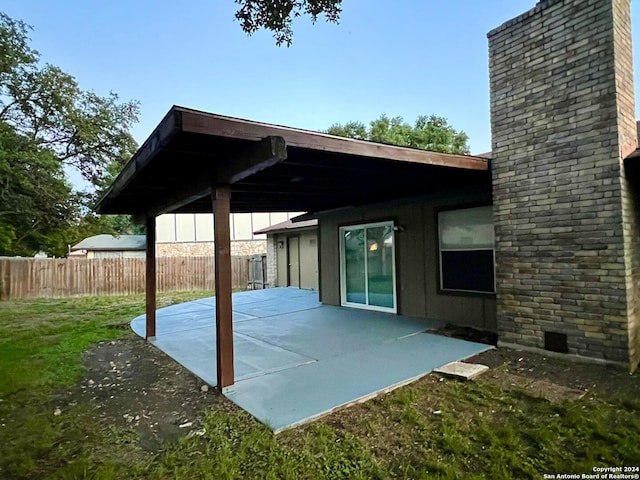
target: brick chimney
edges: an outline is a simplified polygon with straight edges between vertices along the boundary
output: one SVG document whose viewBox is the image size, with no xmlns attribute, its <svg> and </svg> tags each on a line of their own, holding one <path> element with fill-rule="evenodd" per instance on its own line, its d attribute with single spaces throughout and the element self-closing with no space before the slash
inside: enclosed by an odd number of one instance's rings
<svg viewBox="0 0 640 480">
<path fill-rule="evenodd" d="M 637 304 L 640 269 L 635 193 L 625 178 L 623 159 L 637 148 L 631 34 L 630 0 L 546 0 L 489 33 L 493 165 L 494 215 L 496 235 L 496 265 L 499 343 L 550 350 L 627 366 L 633 372 L 640 362 L 640 333 Z"/>
</svg>

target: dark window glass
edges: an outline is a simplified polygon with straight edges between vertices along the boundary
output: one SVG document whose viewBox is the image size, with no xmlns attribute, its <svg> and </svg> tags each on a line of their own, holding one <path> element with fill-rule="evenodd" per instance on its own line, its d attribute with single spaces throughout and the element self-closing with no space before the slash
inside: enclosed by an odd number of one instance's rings
<svg viewBox="0 0 640 480">
<path fill-rule="evenodd" d="M 442 288 L 449 290 L 461 290 L 493 293 L 495 284 L 493 250 L 477 250 L 467 251 L 460 250 L 456 251 L 441 251 Z"/>
</svg>

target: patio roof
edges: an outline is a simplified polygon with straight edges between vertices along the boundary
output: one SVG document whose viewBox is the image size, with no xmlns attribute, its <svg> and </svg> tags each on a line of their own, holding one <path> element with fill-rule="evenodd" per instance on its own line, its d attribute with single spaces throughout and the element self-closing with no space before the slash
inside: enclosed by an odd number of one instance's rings
<svg viewBox="0 0 640 480">
<path fill-rule="evenodd" d="M 294 219 L 290 219 L 253 232 L 257 235 L 262 234 L 270 234 L 286 232 L 292 231 L 309 230 L 316 229 L 318 223 L 317 219 L 305 220 L 297 221 Z"/>
<path fill-rule="evenodd" d="M 440 153 L 345 138 L 309 131 L 235 118 L 174 106 L 126 166 L 111 187 L 99 201 L 96 211 L 107 214 L 158 215 L 162 213 L 204 213 L 213 211 L 210 196 L 212 185 L 226 184 L 231 186 L 231 212 L 301 211 L 314 212 L 349 206 L 480 184 L 490 186 L 489 160 L 481 157 Z"/>
<path fill-rule="evenodd" d="M 104 214 L 132 214 L 146 222 L 146 298 L 145 337 L 150 340 L 156 336 L 156 298 L 155 217 L 163 213 L 214 213 L 216 342 L 217 385 L 223 391 L 234 384 L 234 357 L 229 213 L 235 212 L 305 211 L 311 213 L 469 187 L 492 189 L 488 158 L 438 153 L 338 137 L 325 134 L 229 117 L 173 106 L 167 114 L 98 202 L 97 211 Z"/>
</svg>

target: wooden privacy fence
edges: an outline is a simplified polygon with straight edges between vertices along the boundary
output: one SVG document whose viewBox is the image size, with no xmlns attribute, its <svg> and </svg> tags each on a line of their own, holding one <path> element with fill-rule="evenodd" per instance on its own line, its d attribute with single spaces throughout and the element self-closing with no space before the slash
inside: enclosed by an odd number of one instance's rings
<svg viewBox="0 0 640 480">
<path fill-rule="evenodd" d="M 145 258 L 85 259 L 40 259 L 0 257 L 0 300 L 42 297 L 49 298 L 77 296 L 125 295 L 145 292 Z M 214 290 L 214 257 L 161 257 L 156 259 L 157 265 L 157 289 L 161 292 L 200 290 Z M 232 257 L 232 280 L 234 289 L 246 289 L 249 281 L 249 256 L 244 256 Z"/>
</svg>

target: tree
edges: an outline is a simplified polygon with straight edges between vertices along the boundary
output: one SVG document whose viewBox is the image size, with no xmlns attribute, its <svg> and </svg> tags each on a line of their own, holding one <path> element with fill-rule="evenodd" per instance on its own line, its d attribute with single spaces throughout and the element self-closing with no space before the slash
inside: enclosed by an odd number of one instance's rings
<svg viewBox="0 0 640 480">
<path fill-rule="evenodd" d="M 95 189 L 102 189 L 138 147 L 128 130 L 137 120 L 138 102 L 121 102 L 115 93 L 102 97 L 91 91 L 81 90 L 74 77 L 51 65 L 40 65 L 38 52 L 29 46 L 28 25 L 0 13 L 0 255 L 32 255 L 40 250 L 56 255 L 65 255 L 68 243 L 77 243 L 87 233 L 123 233 L 132 226 L 128 219 L 112 219 L 93 215 L 87 205 L 98 195 Z M 65 175 L 66 168 L 75 168 L 95 187 L 93 192 L 74 192 Z"/>
<path fill-rule="evenodd" d="M 48 238 L 58 230 L 66 228 L 73 209 L 73 202 L 71 198 L 71 187 L 66 180 L 60 163 L 50 151 L 38 149 L 31 140 L 18 134 L 6 123 L 0 121 L 0 255 L 30 255 L 46 247 Z"/>
<path fill-rule="evenodd" d="M 17 133 L 31 140 L 39 147 L 52 151 L 62 164 L 78 169 L 86 179 L 94 184 L 98 183 L 111 162 L 130 158 L 138 146 L 128 131 L 137 120 L 140 105 L 133 101 L 121 103 L 114 92 L 103 98 L 93 92 L 80 89 L 74 77 L 51 65 L 39 66 L 39 53 L 28 46 L 28 26 L 22 22 L 14 20 L 0 11 L 0 120 L 13 127 Z"/>
<path fill-rule="evenodd" d="M 273 32 L 277 45 L 291 45 L 293 33 L 292 28 L 292 19 L 304 14 L 310 16 L 314 23 L 320 15 L 325 15 L 328 22 L 338 23 L 342 0 L 236 0 L 240 7 L 235 16 L 240 23 L 243 30 L 250 35 L 262 27 Z"/>
<path fill-rule="evenodd" d="M 402 117 L 396 117 L 390 118 L 382 114 L 378 119 L 370 122 L 368 129 L 362 122 L 349 122 L 343 125 L 335 124 L 330 127 L 326 133 L 345 137 L 354 138 L 445 153 L 469 154 L 468 137 L 463 131 L 456 131 L 445 118 L 434 115 L 418 117 L 413 126 L 405 122 Z"/>
</svg>

